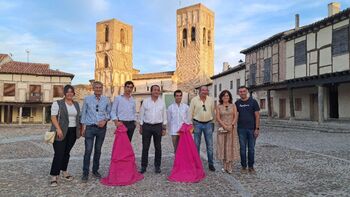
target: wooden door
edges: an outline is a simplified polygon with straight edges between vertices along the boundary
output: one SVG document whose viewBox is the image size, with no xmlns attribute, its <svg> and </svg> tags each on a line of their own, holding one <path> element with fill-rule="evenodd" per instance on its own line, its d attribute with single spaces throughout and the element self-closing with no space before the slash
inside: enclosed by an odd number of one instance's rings
<svg viewBox="0 0 350 197">
<path fill-rule="evenodd" d="M 313 121 L 318 121 L 318 95 L 316 94 L 310 94 L 310 119 Z"/>
<path fill-rule="evenodd" d="M 284 119 L 282 118 L 286 118 L 286 99 L 282 98 L 284 99 L 279 99 L 279 118 Z"/>
</svg>

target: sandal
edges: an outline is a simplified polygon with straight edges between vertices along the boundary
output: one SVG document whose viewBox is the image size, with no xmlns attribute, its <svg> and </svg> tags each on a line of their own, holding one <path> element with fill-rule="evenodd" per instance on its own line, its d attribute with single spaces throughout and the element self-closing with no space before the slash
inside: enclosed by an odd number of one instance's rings
<svg viewBox="0 0 350 197">
<path fill-rule="evenodd" d="M 50 182 L 50 186 L 53 187 L 57 187 L 58 185 L 58 184 L 57 180 L 51 180 Z"/>
<path fill-rule="evenodd" d="M 70 175 L 66 176 L 63 175 L 62 178 L 67 181 L 71 181 L 75 178 L 74 177 Z"/>
</svg>

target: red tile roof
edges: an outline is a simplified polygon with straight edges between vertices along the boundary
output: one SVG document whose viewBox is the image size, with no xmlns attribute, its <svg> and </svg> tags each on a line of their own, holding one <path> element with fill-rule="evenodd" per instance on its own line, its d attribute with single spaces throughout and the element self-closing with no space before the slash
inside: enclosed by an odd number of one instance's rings
<svg viewBox="0 0 350 197">
<path fill-rule="evenodd" d="M 29 63 L 13 61 L 9 61 L 11 62 L 6 63 L 1 66 L 0 67 L 0 73 L 15 74 L 25 74 L 29 75 L 48 76 L 56 76 L 69 77 L 73 78 L 74 76 L 73 74 L 67 73 L 57 70 L 53 70 L 49 68 L 49 64 L 33 63 Z"/>
<path fill-rule="evenodd" d="M 0 62 L 7 57 L 9 56 L 6 54 L 0 54 Z"/>
</svg>

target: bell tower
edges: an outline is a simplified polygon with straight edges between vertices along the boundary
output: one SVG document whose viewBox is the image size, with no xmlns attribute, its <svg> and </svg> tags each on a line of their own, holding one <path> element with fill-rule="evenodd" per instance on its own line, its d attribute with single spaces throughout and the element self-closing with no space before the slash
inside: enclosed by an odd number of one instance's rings
<svg viewBox="0 0 350 197">
<path fill-rule="evenodd" d="M 196 4 L 191 6 L 182 8 L 177 10 L 177 38 L 176 61 L 176 75 L 178 88 L 189 93 L 194 91 L 195 87 L 206 84 L 210 82 L 210 78 L 214 73 L 214 12 L 210 10 L 202 4 Z"/>
<path fill-rule="evenodd" d="M 112 98 L 112 97 L 121 93 L 122 88 L 126 80 L 132 80 L 133 68 L 132 50 L 133 42 L 133 30 L 132 26 L 124 23 L 115 19 L 103 21 L 96 23 L 96 48 L 95 71 L 95 80 L 101 81 L 104 85 L 104 91 L 105 95 Z"/>
</svg>

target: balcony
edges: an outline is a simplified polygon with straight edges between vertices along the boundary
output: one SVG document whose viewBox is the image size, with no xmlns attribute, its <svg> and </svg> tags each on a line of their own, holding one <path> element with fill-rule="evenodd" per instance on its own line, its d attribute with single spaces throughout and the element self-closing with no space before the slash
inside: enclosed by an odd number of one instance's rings
<svg viewBox="0 0 350 197">
<path fill-rule="evenodd" d="M 42 93 L 28 93 L 27 95 L 26 102 L 35 103 L 43 102 L 42 101 Z"/>
</svg>

